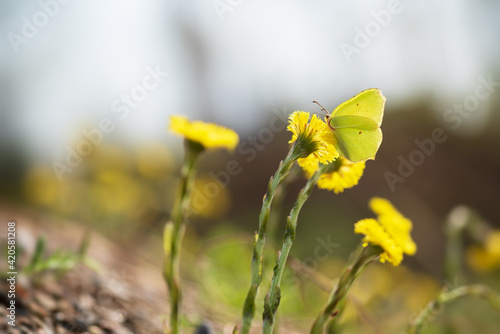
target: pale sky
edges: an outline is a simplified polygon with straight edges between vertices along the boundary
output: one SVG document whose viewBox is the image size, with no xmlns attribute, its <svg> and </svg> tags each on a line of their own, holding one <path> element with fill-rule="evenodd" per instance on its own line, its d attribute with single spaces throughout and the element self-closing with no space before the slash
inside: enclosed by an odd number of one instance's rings
<svg viewBox="0 0 500 334">
<path fill-rule="evenodd" d="M 19 52 L 15 53 L 7 34 L 22 34 L 24 16 L 33 22 L 33 16 L 43 10 L 37 1 L 4 5 L 0 32 L 5 36 L 0 45 L 0 69 L 9 89 L 0 95 L 5 104 L 0 110 L 13 112 L 12 120 L 36 159 L 55 159 L 64 155 L 64 149 L 83 128 L 96 125 L 102 118 L 111 117 L 117 126 L 113 135 L 132 141 L 167 138 L 166 128 L 169 114 L 179 114 L 220 123 L 234 128 L 241 133 L 248 133 L 262 124 L 273 108 L 292 110 L 299 109 L 317 111 L 310 101 L 317 100 L 330 109 L 362 90 L 373 87 L 382 89 L 393 109 L 411 100 L 431 98 L 438 115 L 454 102 L 459 102 L 474 91 L 478 77 L 499 72 L 498 23 L 495 23 L 499 5 L 487 2 L 410 0 L 375 2 L 366 0 L 353 2 L 309 1 L 243 1 L 224 12 L 215 10 L 214 1 L 165 2 L 157 0 L 73 1 L 61 6 L 35 36 L 19 46 Z M 159 67 L 170 74 L 123 120 L 119 120 L 111 109 L 112 102 L 142 83 L 147 67 Z M 369 45 L 357 48 L 359 52 L 351 55 L 349 63 L 342 51 L 341 44 L 356 47 L 355 39 L 359 31 L 364 31 L 373 27 Z M 484 102 L 472 123 L 479 128 L 488 121 L 489 104 Z M 383 15 L 391 8 L 398 8 L 389 18 Z"/>
</svg>

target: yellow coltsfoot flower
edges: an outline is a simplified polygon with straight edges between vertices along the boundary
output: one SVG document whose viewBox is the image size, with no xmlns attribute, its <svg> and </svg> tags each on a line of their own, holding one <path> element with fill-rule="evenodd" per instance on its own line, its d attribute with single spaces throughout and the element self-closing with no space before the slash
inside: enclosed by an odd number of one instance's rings
<svg viewBox="0 0 500 334">
<path fill-rule="evenodd" d="M 495 230 L 490 232 L 486 238 L 484 245 L 474 245 L 468 248 L 466 254 L 466 259 L 469 266 L 474 270 L 478 272 L 487 272 L 499 267 L 500 267 L 500 230 Z"/>
<path fill-rule="evenodd" d="M 320 177 L 317 183 L 318 188 L 332 191 L 336 194 L 341 193 L 346 189 L 349 189 L 357 185 L 364 172 L 365 166 L 365 161 L 354 163 L 342 157 L 338 157 L 336 160 L 329 164 L 327 169 Z M 319 163 L 315 165 L 308 165 L 303 167 L 307 177 L 310 178 L 319 167 Z"/>
<path fill-rule="evenodd" d="M 326 124 L 314 114 L 309 122 L 310 113 L 303 111 L 294 111 L 289 117 L 289 123 L 287 130 L 293 133 L 292 138 L 289 142 L 300 146 L 303 152 L 302 157 L 298 159 L 299 165 L 303 167 L 317 166 L 319 163 L 326 164 L 332 161 L 339 156 L 337 151 L 334 146 L 335 140 Z"/>
<path fill-rule="evenodd" d="M 193 122 L 183 116 L 171 116 L 169 129 L 175 133 L 181 135 L 185 138 L 186 150 L 184 164 L 181 170 L 181 176 L 178 196 L 174 206 L 171 211 L 171 221 L 165 225 L 164 234 L 164 255 L 163 274 L 170 297 L 170 319 L 167 332 L 176 333 L 181 332 L 181 309 L 182 297 L 180 283 L 179 265 L 182 239 L 186 228 L 186 221 L 192 201 L 191 197 L 198 156 L 206 149 L 223 148 L 233 151 L 239 142 L 238 135 L 234 131 L 215 124 L 198 121 Z"/>
<path fill-rule="evenodd" d="M 371 199 L 369 204 L 372 211 L 378 215 L 377 219 L 370 218 L 361 220 L 355 224 L 355 233 L 364 234 L 364 248 L 370 244 L 379 246 L 384 250 L 380 257 L 380 262 L 389 262 L 396 266 L 400 264 L 403 258 L 403 253 L 410 255 L 416 254 L 416 245 L 412 239 L 410 233 L 412 229 L 412 222 L 401 214 L 388 200 L 376 197 Z"/>
<path fill-rule="evenodd" d="M 183 136 L 187 139 L 196 142 L 209 149 L 214 148 L 224 148 L 231 151 L 235 149 L 238 143 L 239 138 L 236 132 L 230 129 L 220 126 L 216 124 L 199 121 L 190 121 L 187 117 L 175 115 L 170 117 L 170 121 L 171 121 L 169 129 L 175 133 Z"/>
</svg>

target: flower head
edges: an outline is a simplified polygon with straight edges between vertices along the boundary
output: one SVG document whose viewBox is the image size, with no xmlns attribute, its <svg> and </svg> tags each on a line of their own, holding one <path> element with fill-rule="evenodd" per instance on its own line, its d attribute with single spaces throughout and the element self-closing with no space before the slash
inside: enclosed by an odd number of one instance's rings
<svg viewBox="0 0 500 334">
<path fill-rule="evenodd" d="M 334 146 L 335 139 L 327 125 L 314 114 L 308 123 L 310 115 L 308 112 L 300 111 L 296 111 L 289 116 L 289 124 L 287 128 L 288 131 L 292 132 L 292 138 L 288 143 L 295 143 L 301 147 L 304 153 L 298 160 L 299 165 L 303 167 L 316 165 L 320 163 L 326 164 L 334 160 L 339 155 Z"/>
<path fill-rule="evenodd" d="M 228 150 L 234 150 L 238 143 L 239 139 L 237 133 L 230 129 L 211 123 L 207 123 L 200 121 L 191 121 L 185 117 L 175 115 L 170 117 L 170 130 L 175 133 L 183 136 L 187 139 L 198 143 L 207 148 L 224 148 Z"/>
<path fill-rule="evenodd" d="M 380 258 L 380 262 L 390 262 L 395 266 L 399 265 L 403 258 L 403 253 L 410 255 L 416 254 L 416 246 L 410 235 L 412 228 L 412 222 L 395 209 L 388 200 L 381 198 L 372 198 L 369 203 L 370 207 L 377 215 L 377 219 L 370 218 L 361 220 L 355 224 L 355 233 L 365 234 L 363 247 L 366 247 L 369 243 L 380 246 L 383 250 Z"/>
<path fill-rule="evenodd" d="M 321 175 L 317 183 L 318 188 L 332 191 L 336 194 L 341 193 L 346 189 L 349 189 L 357 185 L 364 172 L 365 166 L 365 161 L 354 163 L 342 157 L 338 157 L 337 159 L 328 165 L 328 170 Z M 309 179 L 319 167 L 319 163 L 315 165 L 311 165 L 303 166 L 307 176 Z"/>
<path fill-rule="evenodd" d="M 484 245 L 474 245 L 467 249 L 466 258 L 468 263 L 471 268 L 478 272 L 485 272 L 490 271 L 500 266 L 500 230 L 495 230 L 489 233 L 485 241 Z"/>
<path fill-rule="evenodd" d="M 230 208 L 232 199 L 229 191 L 227 188 L 213 182 L 212 178 L 208 176 L 199 176 L 194 179 L 192 193 L 190 200 L 190 207 L 189 205 L 190 214 L 199 217 L 211 219 L 218 219 L 224 217 Z M 207 189 L 214 188 L 216 190 L 210 193 L 210 199 L 207 199 Z"/>
</svg>

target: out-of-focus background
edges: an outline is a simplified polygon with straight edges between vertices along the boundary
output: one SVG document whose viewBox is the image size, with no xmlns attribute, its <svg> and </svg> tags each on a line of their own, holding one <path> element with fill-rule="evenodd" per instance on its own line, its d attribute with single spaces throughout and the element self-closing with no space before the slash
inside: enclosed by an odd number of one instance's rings
<svg viewBox="0 0 500 334">
<path fill-rule="evenodd" d="M 287 151 L 290 134 L 285 131 L 286 117 L 296 109 L 322 113 L 312 100 L 317 100 L 329 110 L 361 91 L 376 86 L 388 97 L 383 125 L 384 140 L 375 161 L 369 161 L 360 185 L 339 195 L 317 190 L 302 211 L 293 256 L 307 260 L 321 236 L 331 235 L 331 240 L 339 245 L 335 255 L 346 257 L 360 239 L 351 232 L 354 221 L 371 215 L 366 202 L 375 195 L 388 198 L 415 223 L 413 234 L 419 248 L 415 257 L 406 260 L 408 266 L 437 280 L 441 279 L 445 245 L 444 222 L 449 212 L 459 203 L 471 207 L 492 226 L 500 227 L 499 201 L 500 197 L 500 42 L 500 3 L 493 1 L 402 1 L 313 2 L 221 0 L 173 2 L 155 1 L 43 1 L 4 2 L 0 6 L 0 151 L 1 205 L 45 214 L 53 220 L 67 219 L 100 232 L 118 242 L 138 241 L 161 250 L 160 234 L 172 206 L 183 153 L 182 140 L 167 131 L 169 115 L 178 114 L 231 127 L 240 134 L 241 144 L 234 153 L 210 152 L 203 157 L 195 189 L 197 201 L 188 234 L 193 246 L 200 240 L 229 233 L 252 233 L 257 228 L 259 208 L 268 180 Z M 286 191 L 282 213 L 287 213 L 304 181 L 299 177 Z M 227 177 L 226 165 L 229 160 L 238 161 L 238 174 Z"/>
</svg>

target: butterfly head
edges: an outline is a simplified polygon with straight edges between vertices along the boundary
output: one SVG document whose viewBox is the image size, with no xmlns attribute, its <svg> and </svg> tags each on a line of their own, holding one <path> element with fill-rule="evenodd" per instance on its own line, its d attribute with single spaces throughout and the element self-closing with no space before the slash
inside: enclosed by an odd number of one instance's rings
<svg viewBox="0 0 500 334">
<path fill-rule="evenodd" d="M 330 127 L 331 128 L 329 120 L 330 120 L 330 113 L 320 104 L 316 101 L 311 101 L 321 107 L 321 110 L 325 112 L 326 114 L 323 116 L 325 117 L 325 121 Z"/>
</svg>

